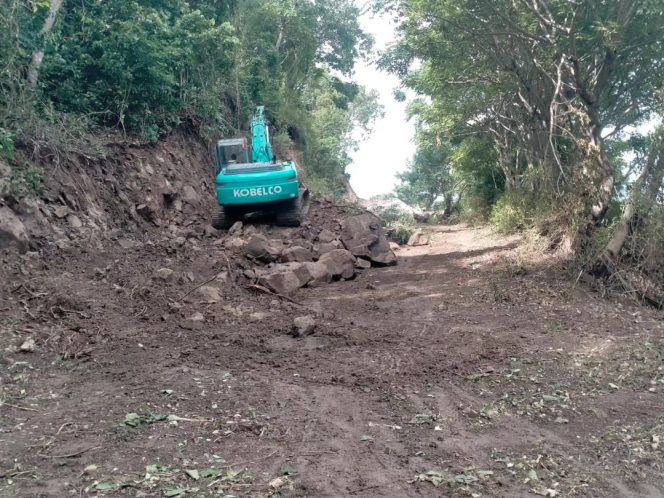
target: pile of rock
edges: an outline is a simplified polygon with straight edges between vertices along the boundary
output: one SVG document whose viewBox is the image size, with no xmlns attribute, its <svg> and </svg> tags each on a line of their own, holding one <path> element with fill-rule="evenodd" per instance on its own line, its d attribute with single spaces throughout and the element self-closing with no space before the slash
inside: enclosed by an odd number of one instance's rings
<svg viewBox="0 0 664 498">
<path fill-rule="evenodd" d="M 323 285 L 335 280 L 347 280 L 355 277 L 357 270 L 367 269 L 373 266 L 384 266 L 396 264 L 396 258 L 384 234 L 377 217 L 369 213 L 365 213 L 342 220 L 338 234 L 325 228 L 310 236 L 307 230 L 285 231 L 279 232 L 282 237 L 278 239 L 271 239 L 254 228 L 237 225 L 232 228 L 223 243 L 227 249 L 237 251 L 256 264 L 253 269 L 245 271 L 245 276 L 254 280 L 275 292 L 284 295 L 291 295 L 302 287 Z"/>
</svg>

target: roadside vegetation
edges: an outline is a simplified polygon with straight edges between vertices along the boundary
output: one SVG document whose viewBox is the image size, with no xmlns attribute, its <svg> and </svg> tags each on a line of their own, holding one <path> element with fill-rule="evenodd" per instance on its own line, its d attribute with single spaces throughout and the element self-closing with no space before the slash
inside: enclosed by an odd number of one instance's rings
<svg viewBox="0 0 664 498">
<path fill-rule="evenodd" d="M 275 143 L 283 152 L 297 151 L 312 185 L 324 193 L 339 192 L 351 149 L 356 145 L 350 134 L 357 127 L 366 131 L 380 110 L 375 96 L 351 80 L 355 60 L 371 51 L 372 39 L 358 27 L 358 10 L 352 1 L 234 0 L 174 0 L 165 2 L 122 0 L 112 2 L 51 0 L 11 0 L 0 4 L 0 157 L 16 165 L 10 154 L 15 148 L 27 152 L 35 163 L 47 156 L 54 163 L 71 153 L 103 154 L 94 137 L 111 132 L 142 141 L 155 141 L 179 127 L 187 127 L 207 140 L 241 134 L 256 105 L 265 105 L 276 132 Z"/>
<path fill-rule="evenodd" d="M 563 2 L 555 0 L 496 1 L 398 0 L 381 2 L 380 8 L 392 13 L 399 24 L 399 41 L 382 56 L 382 66 L 401 77 L 404 87 L 415 94 L 408 107 L 416 128 L 417 151 L 396 192 L 401 200 L 428 210 L 438 201 L 448 215 L 458 211 L 465 219 L 489 221 L 500 232 L 532 230 L 551 239 L 554 246 L 569 252 L 593 275 L 604 277 L 648 303 L 664 305 L 664 229 L 662 183 L 664 176 L 664 131 L 662 127 L 664 54 L 664 24 L 661 3 L 654 0 L 591 2 Z"/>
</svg>

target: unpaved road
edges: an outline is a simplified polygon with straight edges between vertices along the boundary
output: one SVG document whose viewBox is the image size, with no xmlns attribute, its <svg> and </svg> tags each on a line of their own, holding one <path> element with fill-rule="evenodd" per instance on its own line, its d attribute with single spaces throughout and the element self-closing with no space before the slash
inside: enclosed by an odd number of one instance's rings
<svg viewBox="0 0 664 498">
<path fill-rule="evenodd" d="M 226 284 L 223 302 L 210 304 L 183 293 L 225 266 L 214 241 L 207 241 L 195 250 L 172 251 L 158 245 L 117 252 L 73 250 L 44 257 L 4 258 L 1 314 L 0 496 L 172 496 L 396 497 L 415 496 L 664 496 L 664 314 L 572 286 L 554 259 L 525 251 L 518 239 L 501 239 L 484 230 L 456 226 L 435 228 L 432 246 L 402 249 L 398 267 L 368 270 L 355 280 L 301 291 L 296 297 L 307 309 Z M 317 311 L 318 328 L 314 335 L 301 339 L 288 335 L 292 317 Z M 182 280 L 154 281 L 154 270 L 171 267 Z M 23 353 L 15 349 L 32 337 L 36 350 Z M 205 315 L 203 324 L 182 320 L 196 311 Z"/>
</svg>

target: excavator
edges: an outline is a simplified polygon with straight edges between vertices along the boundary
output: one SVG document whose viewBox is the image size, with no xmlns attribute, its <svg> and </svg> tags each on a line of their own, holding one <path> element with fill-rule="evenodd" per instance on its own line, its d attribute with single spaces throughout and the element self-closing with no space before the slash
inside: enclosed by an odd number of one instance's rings
<svg viewBox="0 0 664 498">
<path fill-rule="evenodd" d="M 212 224 L 214 228 L 221 230 L 229 229 L 235 222 L 243 220 L 246 215 L 254 213 L 273 215 L 277 225 L 291 227 L 300 226 L 308 211 L 310 203 L 310 193 L 301 184 L 296 164 L 292 161 L 279 161 L 273 153 L 269 132 L 269 124 L 266 118 L 264 106 L 258 106 L 251 122 L 251 144 L 249 148 L 246 138 L 223 139 L 218 141 L 215 148 L 215 163 L 217 167 L 216 190 L 219 210 Z"/>
</svg>

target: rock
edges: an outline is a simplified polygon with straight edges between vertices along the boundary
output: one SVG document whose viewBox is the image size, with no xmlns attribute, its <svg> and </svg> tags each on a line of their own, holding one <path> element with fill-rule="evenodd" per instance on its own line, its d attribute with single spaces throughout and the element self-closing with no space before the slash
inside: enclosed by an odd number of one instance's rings
<svg viewBox="0 0 664 498">
<path fill-rule="evenodd" d="M 326 264 L 319 262 L 310 262 L 305 264 L 312 278 L 308 285 L 308 286 L 313 287 L 324 284 L 330 283 L 333 279 L 333 275 L 329 272 L 328 267 Z"/>
<path fill-rule="evenodd" d="M 232 316 L 236 318 L 242 318 L 245 314 L 244 310 L 240 307 L 236 307 L 229 305 L 227 305 L 223 307 L 223 309 L 227 314 Z"/>
<path fill-rule="evenodd" d="M 247 256 L 253 259 L 267 263 L 276 261 L 281 251 L 275 247 L 267 238 L 259 234 L 256 234 L 251 236 L 243 250 Z"/>
<path fill-rule="evenodd" d="M 125 250 L 131 249 L 139 246 L 141 244 L 136 241 L 130 239 L 124 238 L 119 238 L 117 242 L 120 247 Z"/>
<path fill-rule="evenodd" d="M 316 327 L 316 322 L 313 316 L 302 316 L 300 317 L 296 317 L 293 321 L 293 327 L 292 332 L 295 337 L 301 337 L 311 335 L 314 331 Z"/>
<path fill-rule="evenodd" d="M 202 297 L 209 303 L 216 303 L 221 301 L 222 299 L 218 289 L 214 287 L 210 286 L 203 286 L 196 291 Z"/>
<path fill-rule="evenodd" d="M 370 269 L 371 267 L 371 262 L 365 259 L 361 258 L 356 258 L 355 265 L 356 268 L 361 269 Z"/>
<path fill-rule="evenodd" d="M 209 238 L 217 236 L 218 232 L 212 225 L 206 225 L 204 229 L 204 236 Z"/>
<path fill-rule="evenodd" d="M 266 286 L 273 291 L 282 295 L 291 295 L 300 288 L 306 286 L 313 278 L 307 266 L 307 263 L 298 263 L 297 262 L 280 264 L 275 266 L 260 276 L 259 282 Z"/>
<path fill-rule="evenodd" d="M 24 225 L 11 209 L 4 207 L 0 207 L 0 249 L 6 248 L 15 245 L 21 254 L 27 252 L 29 244 L 27 232 Z"/>
<path fill-rule="evenodd" d="M 398 243 L 391 241 L 389 244 L 390 249 L 395 252 L 400 250 L 401 248 L 401 247 Z"/>
<path fill-rule="evenodd" d="M 0 198 L 9 193 L 11 182 L 12 171 L 10 166 L 5 162 L 0 159 Z"/>
<path fill-rule="evenodd" d="M 203 314 L 199 312 L 195 312 L 195 313 L 180 323 L 180 327 L 186 330 L 198 330 L 202 329 L 205 321 L 205 318 Z"/>
<path fill-rule="evenodd" d="M 30 352 L 34 352 L 36 349 L 36 343 L 34 339 L 28 339 L 20 346 L 19 350 L 26 353 Z"/>
<path fill-rule="evenodd" d="M 138 214 L 145 220 L 149 222 L 155 223 L 158 219 L 158 210 L 149 200 L 148 202 L 141 204 L 137 205 L 135 209 Z"/>
<path fill-rule="evenodd" d="M 81 220 L 76 215 L 70 214 L 67 218 L 67 220 L 70 226 L 75 229 L 79 229 L 82 228 L 83 224 Z"/>
<path fill-rule="evenodd" d="M 408 241 L 407 245 L 415 247 L 416 246 L 423 246 L 429 244 L 429 236 L 423 233 L 422 230 L 418 229 L 411 235 Z"/>
<path fill-rule="evenodd" d="M 318 262 L 324 265 L 329 273 L 334 277 L 349 279 L 355 275 L 355 258 L 350 252 L 344 249 L 336 249 L 321 256 Z"/>
<path fill-rule="evenodd" d="M 224 247 L 227 249 L 239 251 L 243 251 L 248 242 L 238 237 L 231 237 L 225 239 L 223 243 Z"/>
<path fill-rule="evenodd" d="M 259 322 L 264 320 L 270 317 L 270 313 L 260 312 L 256 312 L 249 315 L 249 321 L 252 322 Z"/>
<path fill-rule="evenodd" d="M 243 227 L 243 222 L 241 221 L 237 221 L 232 225 L 228 231 L 228 236 L 240 235 L 242 231 Z"/>
<path fill-rule="evenodd" d="M 69 207 L 62 205 L 60 205 L 54 208 L 54 214 L 58 219 L 62 219 L 66 218 L 70 211 Z"/>
<path fill-rule="evenodd" d="M 56 248 L 57 247 L 61 250 L 69 249 L 71 247 L 66 239 L 59 239 L 55 241 Z"/>
<path fill-rule="evenodd" d="M 169 282 L 173 281 L 175 277 L 175 271 L 169 268 L 161 268 L 154 273 L 154 277 L 165 282 Z"/>
<path fill-rule="evenodd" d="M 293 246 L 287 248 L 283 250 L 279 259 L 283 262 L 309 262 L 313 261 L 313 256 L 311 252 L 303 247 L 299 246 Z"/>
<path fill-rule="evenodd" d="M 354 216 L 343 220 L 342 225 L 342 234 L 341 239 L 345 247 L 356 257 L 363 257 L 370 260 L 374 263 L 381 266 L 394 265 L 397 263 L 396 257 L 390 248 L 389 244 L 380 225 L 379 219 L 374 215 L 370 213 L 365 213 L 360 215 Z"/>
<path fill-rule="evenodd" d="M 322 255 L 337 249 L 343 249 L 343 244 L 338 241 L 332 241 L 334 242 L 317 244 L 313 247 L 315 252 L 319 257 Z"/>
<path fill-rule="evenodd" d="M 200 196 L 193 187 L 189 185 L 185 185 L 182 190 L 182 200 L 190 205 L 194 205 L 200 202 Z"/>
<path fill-rule="evenodd" d="M 269 488 L 270 488 L 275 491 L 278 491 L 285 486 L 291 482 L 285 477 L 279 477 L 272 480 L 268 483 Z"/>
<path fill-rule="evenodd" d="M 336 234 L 335 234 L 329 230 L 325 229 L 324 229 L 317 235 L 317 240 L 322 243 L 329 243 L 335 241 L 337 238 Z"/>
</svg>

